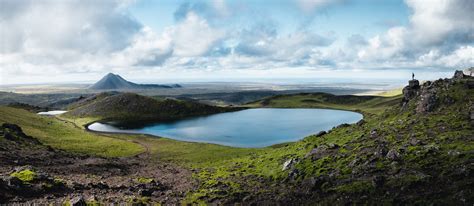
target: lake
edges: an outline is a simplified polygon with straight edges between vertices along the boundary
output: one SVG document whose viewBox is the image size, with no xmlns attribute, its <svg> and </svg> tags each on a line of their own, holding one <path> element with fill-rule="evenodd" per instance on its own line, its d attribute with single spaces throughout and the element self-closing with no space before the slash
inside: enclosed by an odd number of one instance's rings
<svg viewBox="0 0 474 206">
<path fill-rule="evenodd" d="M 307 136 L 326 130 L 343 123 L 355 123 L 364 117 L 358 113 L 346 111 L 325 109 L 290 109 L 260 108 L 258 109 L 250 109 L 234 112 L 223 113 L 200 117 L 191 118 L 170 122 L 166 122 L 153 124 L 149 124 L 140 128 L 128 129 L 122 128 L 106 123 L 94 123 L 88 126 L 90 130 L 102 132 L 133 133 L 147 134 L 184 141 L 212 143 L 217 144 L 236 147 L 246 147 L 250 148 L 263 147 L 285 142 L 297 141 Z"/>
</svg>

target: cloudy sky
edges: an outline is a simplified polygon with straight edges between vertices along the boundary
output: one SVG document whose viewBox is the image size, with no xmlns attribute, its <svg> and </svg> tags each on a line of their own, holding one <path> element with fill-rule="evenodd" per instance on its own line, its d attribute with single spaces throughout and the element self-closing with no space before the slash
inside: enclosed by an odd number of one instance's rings
<svg viewBox="0 0 474 206">
<path fill-rule="evenodd" d="M 118 73 L 131 79 L 148 81 L 252 79 L 285 78 L 404 78 L 413 71 L 431 78 L 444 75 L 458 69 L 474 66 L 474 1 L 470 0 L 247 0 L 230 0 L 188 1 L 184 0 L 0 0 L 0 84 L 4 84 L 91 81 L 109 72 Z"/>
</svg>

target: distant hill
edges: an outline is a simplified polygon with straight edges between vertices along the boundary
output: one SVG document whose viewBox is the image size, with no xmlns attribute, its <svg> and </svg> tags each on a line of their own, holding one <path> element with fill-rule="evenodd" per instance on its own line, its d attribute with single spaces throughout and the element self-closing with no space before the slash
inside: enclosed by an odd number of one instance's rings
<svg viewBox="0 0 474 206">
<path fill-rule="evenodd" d="M 137 84 L 126 80 L 119 75 L 111 73 L 110 73 L 106 75 L 102 78 L 102 79 L 97 82 L 89 87 L 89 89 L 98 90 L 127 90 L 142 89 L 163 88 L 178 88 L 182 86 L 178 84 L 169 85 L 151 84 Z"/>
<path fill-rule="evenodd" d="M 390 97 L 372 96 L 339 95 L 318 92 L 316 93 L 309 93 L 291 94 L 277 95 L 246 104 L 245 106 L 254 107 L 266 107 L 289 108 L 297 107 L 300 108 L 333 108 L 347 110 L 355 110 L 364 109 L 365 112 L 372 113 L 382 113 L 387 108 L 399 104 L 402 98 L 402 95 L 398 95 Z"/>
<path fill-rule="evenodd" d="M 169 99 L 163 100 L 158 100 L 153 98 L 132 93 L 101 93 L 93 97 L 87 98 L 69 106 L 71 110 L 65 114 L 66 116 L 77 117 L 94 117 L 106 120 L 127 121 L 133 122 L 136 121 L 156 121 L 173 120 L 181 118 L 195 116 L 211 114 L 223 112 L 240 110 L 237 108 L 217 107 L 199 103 Z"/>
</svg>

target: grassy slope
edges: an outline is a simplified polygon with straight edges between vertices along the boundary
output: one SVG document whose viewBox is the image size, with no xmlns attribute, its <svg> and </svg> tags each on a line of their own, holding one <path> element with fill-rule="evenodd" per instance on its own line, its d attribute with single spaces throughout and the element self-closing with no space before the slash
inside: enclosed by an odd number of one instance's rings
<svg viewBox="0 0 474 206">
<path fill-rule="evenodd" d="M 225 161 L 247 155 L 257 150 L 253 149 L 235 148 L 211 144 L 183 142 L 164 138 L 159 138 L 142 135 L 110 134 L 101 134 L 88 132 L 84 130 L 82 126 L 90 122 L 98 120 L 97 118 L 91 118 L 69 119 L 64 117 L 56 118 L 44 116 L 40 116 L 34 113 L 21 109 L 6 107 L 0 107 L 0 124 L 5 122 L 17 124 L 22 127 L 25 133 L 39 139 L 42 142 L 53 147 L 73 152 L 110 157 L 132 156 L 144 152 L 145 148 L 134 142 L 137 142 L 148 147 L 155 160 L 163 160 L 181 164 L 185 166 L 197 168 L 207 166 L 219 165 L 221 161 Z"/>
<path fill-rule="evenodd" d="M 322 93 L 311 93 L 307 94 L 283 95 L 279 95 L 245 105 L 251 107 L 263 107 L 286 108 L 328 108 L 345 110 L 358 111 L 365 112 L 363 113 L 379 114 L 388 108 L 399 103 L 401 99 L 401 95 L 391 96 L 392 97 L 370 96 L 358 96 L 348 95 L 338 96 Z"/>
<path fill-rule="evenodd" d="M 5 122 L 17 124 L 22 127 L 25 133 L 39 139 L 42 142 L 53 147 L 73 152 L 97 155 L 110 157 L 129 156 L 135 155 L 144 152 L 144 148 L 137 144 L 130 142 L 102 136 L 90 133 L 82 129 L 74 127 L 75 125 L 51 117 L 41 116 L 24 110 L 7 107 L 0 107 L 0 124 Z"/>
</svg>

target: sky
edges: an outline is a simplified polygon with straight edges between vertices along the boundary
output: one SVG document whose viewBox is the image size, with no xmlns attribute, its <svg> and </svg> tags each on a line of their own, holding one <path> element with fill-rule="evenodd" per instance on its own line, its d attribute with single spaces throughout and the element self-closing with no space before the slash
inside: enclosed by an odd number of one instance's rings
<svg viewBox="0 0 474 206">
<path fill-rule="evenodd" d="M 409 79 L 412 72 L 422 79 L 431 79 L 448 76 L 455 70 L 474 66 L 474 13 L 474 1 L 470 0 L 242 0 L 37 0 L 0 0 L 0 84 L 62 83 L 69 82 L 91 82 L 110 72 L 117 73 L 131 80 L 146 81 L 202 81 L 294 79 L 371 79 L 375 81 L 383 79 Z"/>
</svg>

